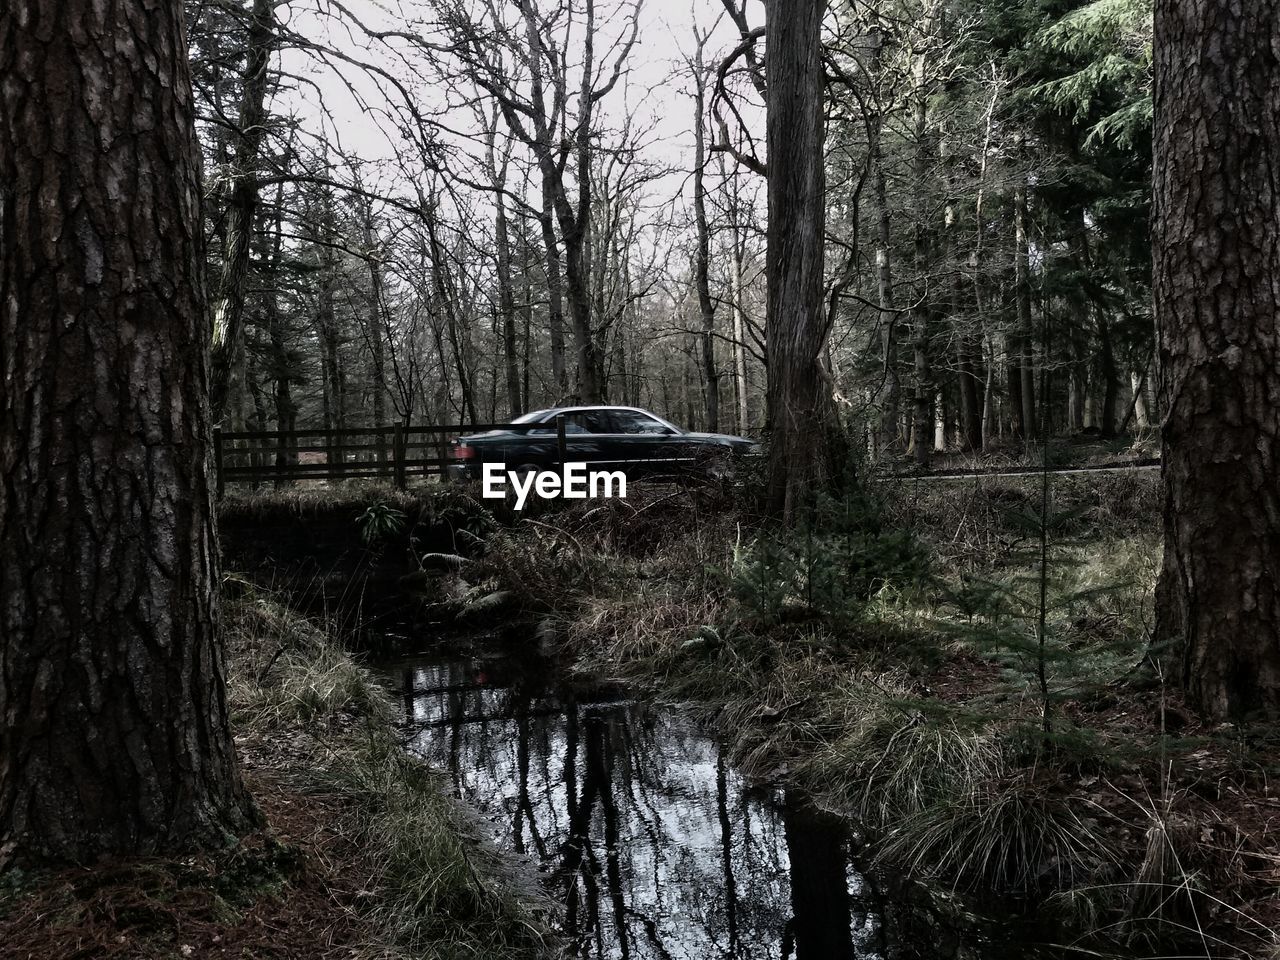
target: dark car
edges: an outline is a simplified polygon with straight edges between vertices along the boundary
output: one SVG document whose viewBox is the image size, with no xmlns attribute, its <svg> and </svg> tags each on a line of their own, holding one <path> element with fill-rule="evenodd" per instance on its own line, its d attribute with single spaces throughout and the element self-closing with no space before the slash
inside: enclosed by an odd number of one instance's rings
<svg viewBox="0 0 1280 960">
<path fill-rule="evenodd" d="M 581 406 L 537 410 L 515 419 L 511 427 L 462 437 L 453 441 L 451 475 L 456 478 L 479 479 L 484 463 L 504 463 L 508 471 L 543 470 L 560 465 L 557 420 L 563 418 L 565 438 L 565 462 L 585 463 L 590 470 L 621 470 L 630 478 L 659 475 L 677 475 L 695 472 L 718 474 L 736 458 L 756 451 L 757 444 L 747 438 L 718 434 L 688 432 L 643 409 L 619 406 Z"/>
</svg>

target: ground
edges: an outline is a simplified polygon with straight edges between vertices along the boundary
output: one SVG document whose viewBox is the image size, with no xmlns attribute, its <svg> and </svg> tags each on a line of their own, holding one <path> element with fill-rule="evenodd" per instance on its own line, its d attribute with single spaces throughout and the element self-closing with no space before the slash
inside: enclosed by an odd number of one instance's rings
<svg viewBox="0 0 1280 960">
<path fill-rule="evenodd" d="M 550 939 L 533 902 L 518 892 L 493 852 L 475 839 L 466 814 L 426 769 L 402 751 L 386 695 L 321 626 L 302 617 L 245 582 L 231 578 L 226 593 L 233 720 L 245 781 L 263 817 L 263 827 L 226 850 L 177 859 L 141 858 L 82 867 L 6 874 L 0 886 L 0 958 L 276 958 L 294 960 L 493 957 L 532 958 L 545 955 Z"/>
<path fill-rule="evenodd" d="M 246 780 L 267 825 L 230 851 L 178 860 L 150 858 L 57 871 L 37 878 L 18 892 L 10 890 L 0 925 L 0 956 L 19 958 L 128 957 L 338 958 L 396 956 L 362 906 L 376 884 L 374 866 L 340 825 L 345 817 L 341 798 L 306 794 L 281 782 L 277 774 L 246 767 Z"/>
</svg>

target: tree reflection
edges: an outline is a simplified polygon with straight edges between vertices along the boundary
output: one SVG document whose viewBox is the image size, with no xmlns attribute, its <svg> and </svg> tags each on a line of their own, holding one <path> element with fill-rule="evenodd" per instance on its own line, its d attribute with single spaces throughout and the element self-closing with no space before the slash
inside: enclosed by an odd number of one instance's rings
<svg viewBox="0 0 1280 960">
<path fill-rule="evenodd" d="M 796 960 L 843 960 L 854 956 L 849 895 L 847 882 L 848 862 L 845 832 L 840 826 L 805 809 L 802 798 L 789 795 L 785 798 L 782 816 L 790 866 L 791 899 L 793 914 L 787 938 L 794 946 Z M 784 950 L 784 960 L 790 954 Z"/>
<path fill-rule="evenodd" d="M 491 664 L 445 663 L 415 665 L 398 673 L 408 716 L 417 729 L 411 744 L 433 764 L 449 769 L 456 792 L 490 816 L 495 842 L 536 859 L 562 908 L 561 928 L 575 956 L 595 960 L 776 960 L 791 940 L 796 960 L 833 960 L 852 955 L 846 848 L 842 833 L 832 825 L 790 812 L 775 794 L 750 790 L 733 771 L 720 746 L 679 713 L 618 700 L 615 691 L 591 691 L 589 696 L 544 686 L 524 671 L 505 678 Z"/>
</svg>

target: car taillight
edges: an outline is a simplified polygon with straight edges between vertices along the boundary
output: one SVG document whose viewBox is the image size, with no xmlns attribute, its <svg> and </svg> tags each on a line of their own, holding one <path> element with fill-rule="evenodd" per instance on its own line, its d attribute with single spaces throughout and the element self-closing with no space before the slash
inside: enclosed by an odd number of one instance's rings
<svg viewBox="0 0 1280 960">
<path fill-rule="evenodd" d="M 465 460 L 476 459 L 477 453 L 475 448 L 455 441 L 454 450 L 454 459 Z"/>
</svg>

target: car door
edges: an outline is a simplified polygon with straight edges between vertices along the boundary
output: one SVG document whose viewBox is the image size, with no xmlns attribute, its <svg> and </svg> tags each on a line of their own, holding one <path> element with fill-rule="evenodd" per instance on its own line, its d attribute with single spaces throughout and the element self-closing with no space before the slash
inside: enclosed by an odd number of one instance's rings
<svg viewBox="0 0 1280 960">
<path fill-rule="evenodd" d="M 639 410 L 614 409 L 607 412 L 613 428 L 608 442 L 611 454 L 628 475 L 637 475 L 667 472 L 673 465 L 672 461 L 678 456 L 674 431 L 666 424 L 649 414 Z"/>
<path fill-rule="evenodd" d="M 564 460 L 569 463 L 586 463 L 588 468 L 608 463 L 608 434 L 614 427 L 601 410 L 565 410 L 546 421 L 552 435 L 556 435 L 556 420 L 564 419 Z"/>
</svg>

